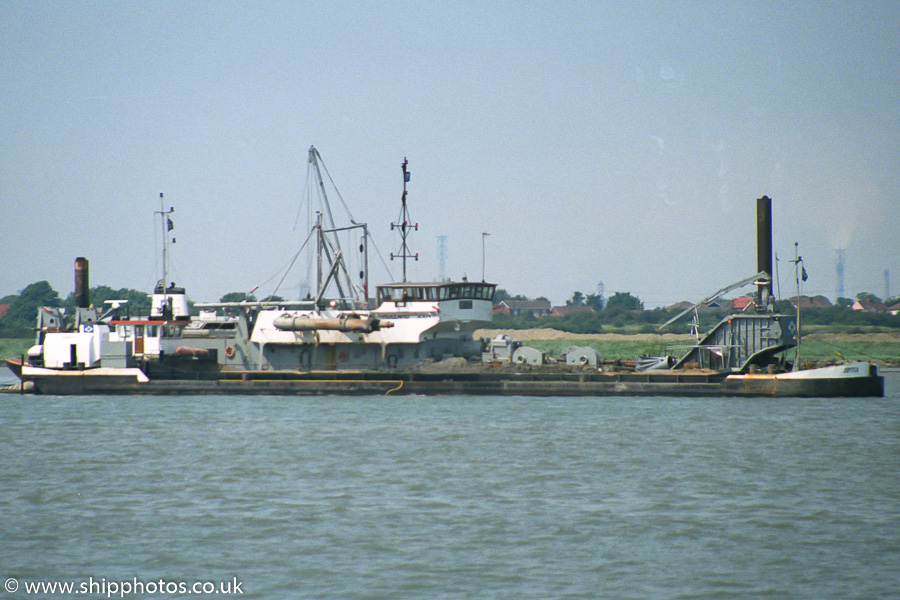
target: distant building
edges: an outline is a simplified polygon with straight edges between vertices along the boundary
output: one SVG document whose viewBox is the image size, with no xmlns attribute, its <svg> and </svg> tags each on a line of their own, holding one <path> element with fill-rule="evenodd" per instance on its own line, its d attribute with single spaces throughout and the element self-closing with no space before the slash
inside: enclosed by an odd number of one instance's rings
<svg viewBox="0 0 900 600">
<path fill-rule="evenodd" d="M 536 317 L 540 317 L 551 313 L 551 306 L 548 301 L 536 300 L 523 301 L 503 300 L 495 307 L 494 311 L 516 317 L 524 313 L 531 313 Z"/>
<path fill-rule="evenodd" d="M 830 300 L 823 295 L 813 296 L 814 297 L 804 296 L 799 296 L 799 309 L 831 308 L 832 304 Z M 796 306 L 797 304 L 797 297 L 792 297 L 788 300 Z"/>
<path fill-rule="evenodd" d="M 892 315 L 896 316 L 896 315 L 900 314 L 900 304 L 897 304 L 892 306 L 887 309 Z"/>
<path fill-rule="evenodd" d="M 551 315 L 562 317 L 578 313 L 594 313 L 594 308 L 590 306 L 584 306 L 586 305 L 578 306 L 567 305 L 565 306 L 556 306 L 551 309 Z"/>
<path fill-rule="evenodd" d="M 874 300 L 870 298 L 864 298 L 863 300 L 859 300 L 853 303 L 851 307 L 854 310 L 869 312 L 886 312 L 887 308 L 882 302 Z"/>
<path fill-rule="evenodd" d="M 749 311 L 755 309 L 755 299 L 752 297 L 741 297 L 735 299 L 731 301 L 731 308 L 735 310 L 742 311 Z"/>
<path fill-rule="evenodd" d="M 715 299 L 713 301 L 702 304 L 698 306 L 698 310 L 702 311 L 709 310 L 721 310 L 727 307 Z"/>
<path fill-rule="evenodd" d="M 11 307 L 11 305 L 7 304 L 0 304 L 0 318 L 3 318 Z"/>
</svg>

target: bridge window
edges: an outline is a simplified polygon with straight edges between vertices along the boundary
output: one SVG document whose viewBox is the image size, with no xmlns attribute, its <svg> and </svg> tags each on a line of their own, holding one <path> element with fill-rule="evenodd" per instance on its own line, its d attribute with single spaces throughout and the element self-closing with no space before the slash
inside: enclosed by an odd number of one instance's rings
<svg viewBox="0 0 900 600">
<path fill-rule="evenodd" d="M 378 298 L 380 302 L 391 301 L 395 302 L 416 301 L 439 301 L 461 299 L 484 300 L 492 300 L 496 286 L 489 284 L 481 284 L 466 283 L 462 284 L 450 284 L 437 286 L 419 287 L 400 287 L 378 287 Z"/>
</svg>

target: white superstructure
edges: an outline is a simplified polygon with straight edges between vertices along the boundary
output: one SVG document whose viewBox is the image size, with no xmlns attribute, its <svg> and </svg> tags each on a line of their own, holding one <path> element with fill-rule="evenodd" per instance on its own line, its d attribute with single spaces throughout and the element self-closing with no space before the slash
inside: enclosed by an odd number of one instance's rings
<svg viewBox="0 0 900 600">
<path fill-rule="evenodd" d="M 249 341 L 260 350 L 260 363 L 256 368 L 362 368 L 384 366 L 400 366 L 430 358 L 438 360 L 448 356 L 476 356 L 481 352 L 480 342 L 472 338 L 473 331 L 491 322 L 494 283 L 407 283 L 380 285 L 377 294 L 378 306 L 370 310 L 339 309 L 329 306 L 322 308 L 264 308 L 256 314 Z"/>
</svg>

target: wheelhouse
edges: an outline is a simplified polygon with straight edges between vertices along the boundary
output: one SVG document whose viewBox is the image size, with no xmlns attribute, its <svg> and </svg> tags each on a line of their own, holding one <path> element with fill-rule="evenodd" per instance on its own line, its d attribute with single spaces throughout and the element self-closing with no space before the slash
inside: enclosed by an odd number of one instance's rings
<svg viewBox="0 0 900 600">
<path fill-rule="evenodd" d="M 497 284 L 464 282 L 462 283 L 407 283 L 389 284 L 378 286 L 377 291 L 378 304 L 389 302 L 438 301 L 449 300 L 479 300 L 492 301 Z"/>
<path fill-rule="evenodd" d="M 184 329 L 189 321 L 137 320 L 114 320 L 109 323 L 110 330 L 109 337 L 109 342 L 132 342 L 134 355 L 159 355 L 162 347 L 161 340 L 168 338 L 181 338 Z"/>
</svg>

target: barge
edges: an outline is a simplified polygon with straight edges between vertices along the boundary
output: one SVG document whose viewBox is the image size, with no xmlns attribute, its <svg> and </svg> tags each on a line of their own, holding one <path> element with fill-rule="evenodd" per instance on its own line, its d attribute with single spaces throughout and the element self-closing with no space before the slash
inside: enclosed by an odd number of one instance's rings
<svg viewBox="0 0 900 600">
<path fill-rule="evenodd" d="M 792 373 L 772 374 L 736 374 L 696 371 L 668 372 L 602 372 L 585 370 L 577 372 L 543 371 L 490 371 L 463 368 L 448 372 L 374 371 L 267 371 L 221 372 L 213 376 L 173 379 L 150 379 L 140 368 L 57 371 L 26 366 L 24 379 L 35 393 L 49 395 L 210 395 L 468 395 L 491 396 L 663 396 L 696 397 L 878 397 L 884 396 L 884 381 L 873 364 L 862 362 L 806 371 L 802 377 Z"/>
<path fill-rule="evenodd" d="M 271 299 L 196 304 L 199 314 L 192 316 L 184 289 L 167 280 L 165 252 L 172 209 L 160 211 L 163 234 L 163 276 L 152 294 L 150 315 L 131 317 L 127 301 L 113 299 L 99 309 L 89 304 L 88 261 L 80 256 L 75 263 L 75 312 L 69 315 L 61 308 L 45 307 L 38 311 L 36 343 L 21 360 L 6 361 L 22 382 L 21 391 L 57 395 L 127 394 L 217 394 L 348 395 L 375 394 L 563 396 L 844 397 L 884 396 L 884 381 L 873 364 L 857 362 L 820 369 L 799 370 L 799 356 L 792 363 L 786 355 L 800 340 L 799 316 L 775 314 L 771 292 L 771 202 L 766 196 L 757 201 L 759 273 L 718 291 L 715 297 L 739 286 L 754 284 L 758 287 L 757 312 L 729 315 L 680 356 L 644 357 L 631 368 L 603 362 L 592 348 L 571 348 L 563 358 L 549 357 L 510 339 L 474 339 L 474 330 L 490 325 L 496 283 L 467 281 L 413 282 L 406 280 L 406 259 L 418 258 L 408 250 L 407 235 L 414 229 L 407 206 L 408 163 L 404 159 L 402 209 L 396 227 L 402 238 L 400 253 L 390 255 L 403 261 L 403 281 L 376 286 L 375 298 L 368 298 L 368 228 L 350 218 L 349 225 L 336 225 L 326 193 L 317 150 L 309 148 L 309 164 L 319 202 L 315 223 L 303 247 L 312 241 L 315 247 L 316 289 L 300 302 Z M 351 276 L 340 234 L 359 233 L 360 278 Z"/>
</svg>

